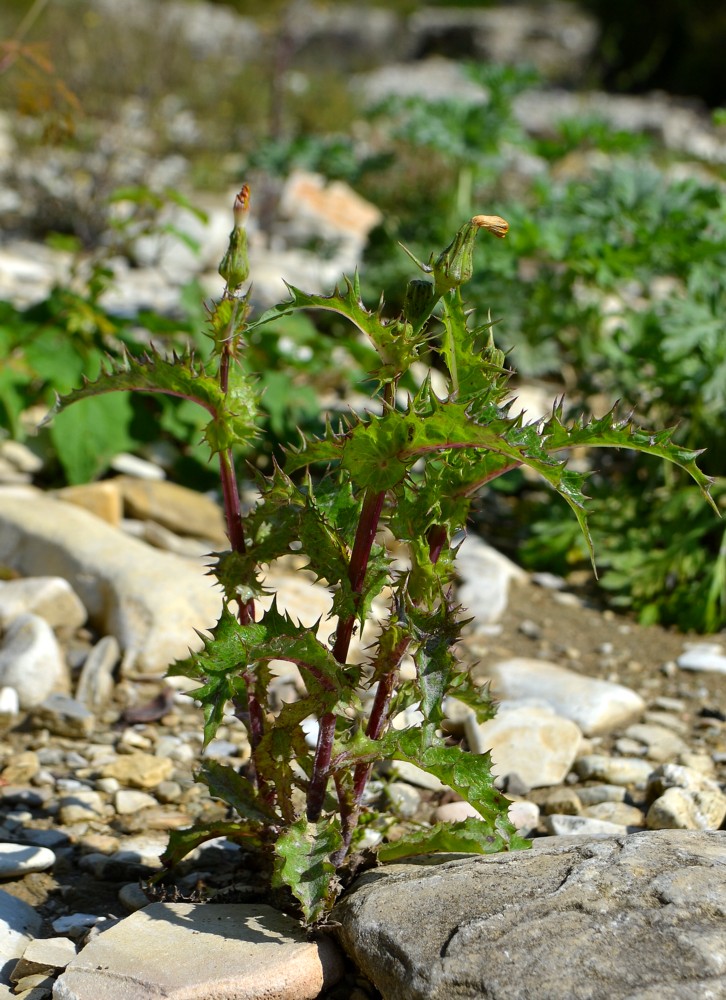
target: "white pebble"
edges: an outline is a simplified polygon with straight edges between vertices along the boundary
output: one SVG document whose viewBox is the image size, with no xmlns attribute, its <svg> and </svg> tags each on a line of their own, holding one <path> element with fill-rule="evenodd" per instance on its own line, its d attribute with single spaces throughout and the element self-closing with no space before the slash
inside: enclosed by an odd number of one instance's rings
<svg viewBox="0 0 726 1000">
<path fill-rule="evenodd" d="M 0 877 L 6 878 L 36 872 L 45 871 L 52 867 L 56 859 L 55 854 L 48 848 L 25 845 L 2 843 L 0 847 Z"/>
</svg>

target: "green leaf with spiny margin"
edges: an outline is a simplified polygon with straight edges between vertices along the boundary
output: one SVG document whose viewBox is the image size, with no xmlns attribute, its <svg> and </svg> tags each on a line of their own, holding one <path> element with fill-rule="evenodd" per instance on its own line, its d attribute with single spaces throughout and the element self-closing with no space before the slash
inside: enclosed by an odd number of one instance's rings
<svg viewBox="0 0 726 1000">
<path fill-rule="evenodd" d="M 400 321 L 383 317 L 382 301 L 375 313 L 366 309 L 361 299 L 357 274 L 353 282 L 345 276 L 345 290 L 341 291 L 337 288 L 332 295 L 309 294 L 287 283 L 291 299 L 269 309 L 247 327 L 247 332 L 251 332 L 263 325 L 302 309 L 320 309 L 334 312 L 346 318 L 370 340 L 388 372 L 380 372 L 378 377 L 391 378 L 407 370 L 417 358 L 427 343 L 427 338 L 421 333 L 414 333 L 410 325 Z"/>
<path fill-rule="evenodd" d="M 50 420 L 55 413 L 78 401 L 106 393 L 120 391 L 139 391 L 177 396 L 197 403 L 209 412 L 212 418 L 205 431 L 205 436 L 214 450 L 248 441 L 255 435 L 257 407 L 255 392 L 249 379 L 235 366 L 230 370 L 230 387 L 225 396 L 216 379 L 207 374 L 203 366 L 197 363 L 192 355 L 166 358 L 154 352 L 148 352 L 144 355 L 136 357 L 126 353 L 119 359 L 109 359 L 109 366 L 93 381 L 84 378 L 82 387 L 58 398 L 56 405 L 46 419 Z"/>
<path fill-rule="evenodd" d="M 300 445 L 289 445 L 285 450 L 285 460 L 284 467 L 287 474 L 293 473 L 299 469 L 317 463 L 323 463 L 328 464 L 340 461 L 343 449 L 345 428 L 341 427 L 339 433 L 334 432 L 329 420 L 326 424 L 325 434 L 323 438 L 312 438 L 300 434 Z"/>
<path fill-rule="evenodd" d="M 412 763 L 436 777 L 455 791 L 475 808 L 486 821 L 493 821 L 498 816 L 506 817 L 509 801 L 494 787 L 490 754 L 474 754 L 464 751 L 459 746 L 447 746 L 441 737 L 436 735 L 434 724 L 425 723 L 419 728 L 413 728 L 398 732 L 390 730 L 378 740 L 373 740 L 358 732 L 346 745 L 336 745 L 331 766 L 334 770 L 352 763 L 373 763 L 379 760 L 399 760 Z"/>
<path fill-rule="evenodd" d="M 317 922 L 331 909 L 338 891 L 334 867 L 330 860 L 330 855 L 342 845 L 342 839 L 337 818 L 323 817 L 316 823 L 310 823 L 302 816 L 280 836 L 275 845 L 275 861 L 273 877 L 273 887 L 288 886 L 301 905 L 305 922 Z"/>
<path fill-rule="evenodd" d="M 529 848 L 532 843 L 507 829 L 502 829 L 498 818 L 492 823 L 471 817 L 463 821 L 452 823 L 439 823 L 431 827 L 415 830 L 390 843 L 383 844 L 376 849 L 377 859 L 382 862 L 390 862 L 413 856 L 438 852 L 488 854 Z"/>
<path fill-rule="evenodd" d="M 472 683 L 470 672 L 462 670 L 453 675 L 449 687 L 448 694 L 465 704 L 474 711 L 478 723 L 482 723 L 495 717 L 497 709 L 489 691 L 489 682 L 481 686 L 476 686 Z"/>
<path fill-rule="evenodd" d="M 307 698 L 291 703 L 284 703 L 274 722 L 263 735 L 255 751 L 255 760 L 260 773 L 264 775 L 267 782 L 275 788 L 280 810 L 287 822 L 293 822 L 295 818 L 292 795 L 294 787 L 305 787 L 305 780 L 293 766 L 293 761 L 308 775 L 310 768 L 310 750 L 306 743 L 301 724 L 310 714 L 311 707 Z M 328 693 L 316 700 L 316 712 L 322 713 L 331 709 L 336 702 Z"/>
<path fill-rule="evenodd" d="M 201 687 L 188 693 L 202 704 L 205 722 L 204 727 L 204 748 L 212 740 L 222 720 L 225 706 L 230 700 L 246 698 L 247 686 L 242 676 L 250 662 L 247 648 L 240 641 L 239 624 L 228 608 L 224 607 L 220 619 L 212 632 L 212 638 L 202 635 L 203 647 L 201 651 L 193 653 L 186 659 L 172 664 L 167 671 L 170 676 L 183 676 L 204 681 Z"/>
<path fill-rule="evenodd" d="M 609 447 L 622 448 L 647 454 L 664 459 L 681 468 L 691 476 L 698 486 L 702 494 L 716 512 L 721 513 L 709 492 L 714 480 L 699 469 L 695 461 L 702 452 L 680 447 L 673 442 L 674 428 L 657 431 L 649 431 L 635 426 L 630 416 L 618 419 L 616 406 L 601 418 L 579 419 L 570 427 L 562 423 L 562 402 L 554 408 L 552 417 L 542 423 L 540 434 L 544 445 L 549 451 L 579 447 Z"/>
<path fill-rule="evenodd" d="M 263 827 L 251 820 L 240 822 L 222 820 L 207 822 L 199 822 L 188 828 L 171 830 L 169 836 L 169 842 L 160 860 L 166 869 L 176 865 L 188 854 L 203 843 L 219 837 L 224 837 L 250 850 L 262 850 L 265 845 L 265 839 Z M 163 872 L 154 878 L 164 877 Z"/>
<path fill-rule="evenodd" d="M 212 796 L 220 799 L 236 810 L 243 819 L 257 823 L 261 825 L 279 821 L 275 813 L 260 797 L 254 785 L 245 777 L 238 772 L 235 767 L 212 759 L 204 761 L 196 780 L 206 784 Z"/>
<path fill-rule="evenodd" d="M 437 608 L 431 612 L 410 608 L 409 613 L 413 634 L 417 642 L 414 658 L 417 670 L 417 685 L 421 697 L 420 708 L 426 721 L 438 725 L 443 719 L 442 702 L 450 686 L 452 673 L 456 664 L 456 659 L 450 651 L 451 646 L 459 638 L 461 626 L 455 619 L 443 597 Z"/>
<path fill-rule="evenodd" d="M 441 351 L 450 374 L 452 398 L 460 402 L 467 403 L 474 399 L 498 402 L 507 394 L 507 384 L 512 373 L 504 368 L 504 353 L 495 347 L 491 334 L 492 322 L 472 330 L 468 329 L 466 314 L 460 291 L 456 289 L 451 295 L 444 296 L 442 321 L 444 329 L 441 339 Z"/>
</svg>

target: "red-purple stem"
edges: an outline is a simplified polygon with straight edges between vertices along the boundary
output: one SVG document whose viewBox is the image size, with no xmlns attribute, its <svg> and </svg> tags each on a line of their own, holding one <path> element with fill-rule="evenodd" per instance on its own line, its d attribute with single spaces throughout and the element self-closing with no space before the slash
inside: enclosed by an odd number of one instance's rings
<svg viewBox="0 0 726 1000">
<path fill-rule="evenodd" d="M 232 550 L 239 553 L 246 553 L 246 544 L 242 520 L 241 506 L 232 450 L 226 449 L 220 453 L 220 475 L 227 531 Z M 238 717 L 246 716 L 252 755 L 252 780 L 256 782 L 261 793 L 268 803 L 274 802 L 275 792 L 259 776 L 254 765 L 255 752 L 264 734 L 264 709 L 256 692 L 254 675 L 246 669 L 243 675 L 246 687 L 246 706 L 235 701 L 235 710 Z M 230 352 L 229 345 L 225 344 L 220 358 L 219 383 L 223 393 L 227 393 L 229 381 Z M 254 600 L 238 601 L 238 620 L 242 626 L 254 621 Z"/>
<path fill-rule="evenodd" d="M 378 739 L 382 735 L 388 716 L 388 710 L 395 679 L 395 671 L 410 644 L 409 637 L 396 650 L 388 667 L 388 671 L 379 681 L 365 734 L 371 739 Z M 331 862 L 336 866 L 342 862 L 349 847 L 359 814 L 362 797 L 372 769 L 372 764 L 359 763 L 354 770 L 352 803 L 343 809 L 341 804 L 341 823 L 343 843 L 336 853 L 331 856 Z M 432 565 L 437 562 L 444 547 L 448 542 L 448 533 L 444 525 L 433 525 L 428 534 L 429 556 Z"/>
<path fill-rule="evenodd" d="M 378 527 L 385 497 L 385 491 L 376 492 L 368 491 L 365 496 L 351 556 L 348 575 L 352 591 L 357 596 L 361 594 L 372 547 Z M 322 716 L 312 774 L 307 794 L 307 817 L 310 822 L 315 822 L 320 816 L 327 784 L 336 723 L 336 713 L 328 712 Z M 339 622 L 332 651 L 334 658 L 342 665 L 346 662 L 356 618 L 355 613 Z"/>
<path fill-rule="evenodd" d="M 385 491 L 373 491 L 369 489 L 365 495 L 348 568 L 348 576 L 353 594 L 359 597 L 362 591 L 371 551 L 377 530 L 385 498 Z M 326 712 L 321 719 L 315 757 L 307 795 L 307 817 L 310 822 L 316 822 L 321 813 L 329 776 L 336 721 L 335 712 Z M 339 621 L 332 653 L 337 662 L 345 665 L 357 616 L 353 614 Z M 395 391 L 393 383 L 385 385 L 383 400 L 385 405 L 392 405 Z"/>
</svg>

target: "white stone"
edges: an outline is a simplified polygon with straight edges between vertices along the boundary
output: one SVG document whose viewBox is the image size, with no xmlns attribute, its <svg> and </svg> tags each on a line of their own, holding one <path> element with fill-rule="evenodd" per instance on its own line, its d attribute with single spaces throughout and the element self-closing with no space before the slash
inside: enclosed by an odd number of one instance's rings
<svg viewBox="0 0 726 1000">
<path fill-rule="evenodd" d="M 10 720 L 19 713 L 20 705 L 18 693 L 14 687 L 2 687 L 0 690 L 0 719 L 6 719 Z"/>
<path fill-rule="evenodd" d="M 574 768 L 581 780 L 595 780 L 614 785 L 620 785 L 639 784 L 647 782 L 653 771 L 653 763 L 639 758 L 619 757 L 610 757 L 606 755 L 594 754 L 589 754 L 579 758 L 575 763 Z"/>
<path fill-rule="evenodd" d="M 469 818 L 481 818 L 481 815 L 475 807 L 468 802 L 464 801 L 454 801 L 438 806 L 434 811 L 432 818 L 434 822 L 449 822 L 453 823 L 463 821 Z"/>
<path fill-rule="evenodd" d="M 523 584 L 528 580 L 527 573 L 506 557 L 474 535 L 468 535 L 456 551 L 456 571 L 461 580 L 458 590 L 457 597 L 467 613 L 467 617 L 473 616 L 476 624 L 490 624 L 498 621 L 507 606 L 509 587 L 512 582 Z"/>
<path fill-rule="evenodd" d="M 157 805 L 156 799 L 146 792 L 130 789 L 119 789 L 114 796 L 114 806 L 117 813 L 121 815 L 129 815 L 150 807 Z"/>
<path fill-rule="evenodd" d="M 540 819 L 540 810 L 537 804 L 525 799 L 513 801 L 508 810 L 508 817 L 513 824 L 520 835 L 526 836 L 536 828 Z"/>
<path fill-rule="evenodd" d="M 676 659 L 678 666 L 682 669 L 699 672 L 714 672 L 726 674 L 726 656 L 721 652 L 715 652 L 711 645 L 704 648 L 693 646 Z"/>
<path fill-rule="evenodd" d="M 557 785 L 562 782 L 571 768 L 579 749 L 582 735 L 578 727 L 570 720 L 554 714 L 550 708 L 524 706 L 498 712 L 496 717 L 481 724 L 465 720 L 465 730 L 470 747 L 475 752 L 492 751 L 492 772 L 497 778 L 516 773 L 529 788 Z"/>
<path fill-rule="evenodd" d="M 666 727 L 650 723 L 643 723 L 630 726 L 625 731 L 625 736 L 644 744 L 647 748 L 647 755 L 649 759 L 658 762 L 674 761 L 680 754 L 688 750 L 687 744 L 674 732 Z"/>
<path fill-rule="evenodd" d="M 9 973 L 31 940 L 41 932 L 43 921 L 40 915 L 27 903 L 0 889 L 0 984 L 7 986 L 10 982 Z"/>
<path fill-rule="evenodd" d="M 129 453 L 118 453 L 111 461 L 111 468 L 115 471 L 133 477 L 141 479 L 156 480 L 163 480 L 165 476 L 164 470 L 156 464 Z"/>
<path fill-rule="evenodd" d="M 222 1000 L 312 1000 L 343 975 L 342 957 L 328 934 L 311 941 L 295 920 L 265 905 L 222 904 L 154 903 L 130 915 L 93 939 L 66 968 L 54 987 L 54 1000 L 128 1000 L 132 997 L 192 997 Z"/>
<path fill-rule="evenodd" d="M 558 714 L 575 722 L 587 737 L 609 732 L 616 727 L 635 721 L 645 709 L 645 703 L 639 695 L 622 685 L 586 677 L 547 661 L 525 658 L 514 658 L 497 663 L 487 672 L 492 680 L 492 690 L 499 698 L 522 699 L 534 697 L 544 699 Z"/>
<path fill-rule="evenodd" d="M 69 631 L 80 627 L 86 622 L 87 614 L 82 602 L 66 580 L 60 577 L 43 577 L 39 576 L 0 582 L 0 628 L 5 629 L 15 618 L 24 613 L 32 613 L 42 618 L 54 628 L 62 628 Z"/>
<path fill-rule="evenodd" d="M 714 830 L 719 829 L 726 815 L 726 797 L 718 791 L 691 791 L 680 788 L 673 787 L 668 789 L 650 805 L 646 818 L 647 826 L 651 829 Z"/>
<path fill-rule="evenodd" d="M 627 833 L 627 827 L 624 825 L 584 816 L 579 816 L 556 814 L 548 814 L 543 821 L 545 826 L 552 835 L 561 836 L 589 835 L 594 836 L 613 836 Z"/>
<path fill-rule="evenodd" d="M 199 648 L 201 641 L 195 630 L 214 626 L 221 607 L 221 598 L 204 566 L 151 548 L 127 536 L 76 505 L 57 500 L 30 489 L 0 489 L 0 560 L 26 576 L 47 572 L 66 578 L 83 602 L 91 620 L 101 633 L 115 635 L 126 654 L 129 665 L 145 673 L 161 672 L 175 659 L 186 657 L 190 648 Z"/>
<path fill-rule="evenodd" d="M 52 867 L 56 859 L 55 855 L 50 849 L 43 847 L 6 843 L 0 843 L 0 877 L 7 878 L 24 875 L 31 872 L 40 872 L 45 871 Z"/>
<path fill-rule="evenodd" d="M 25 613 L 14 619 L 4 635 L 0 649 L 0 686 L 13 687 L 17 692 L 21 708 L 29 708 L 38 705 L 51 693 L 67 691 L 70 683 L 69 672 L 60 647 L 51 626 L 40 616 Z"/>
<path fill-rule="evenodd" d="M 390 766 L 393 773 L 401 780 L 422 788 L 432 791 L 443 791 L 446 787 L 436 776 L 425 771 L 414 764 L 404 761 L 392 761 Z"/>
</svg>

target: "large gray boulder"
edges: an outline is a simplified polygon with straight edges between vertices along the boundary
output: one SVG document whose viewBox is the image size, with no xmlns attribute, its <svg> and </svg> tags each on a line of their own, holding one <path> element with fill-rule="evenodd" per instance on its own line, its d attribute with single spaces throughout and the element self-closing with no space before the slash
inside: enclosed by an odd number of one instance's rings
<svg viewBox="0 0 726 1000">
<path fill-rule="evenodd" d="M 529 851 L 491 856 L 443 856 L 383 868 L 364 874 L 334 910 L 342 945 L 387 1000 L 449 1000 L 479 998 L 502 1000 L 691 1000 L 726 997 L 726 832 L 693 832 L 665 830 L 599 839 L 586 836 L 542 839 Z"/>
</svg>

